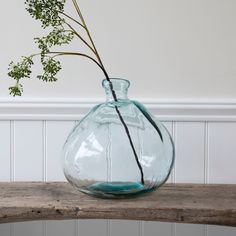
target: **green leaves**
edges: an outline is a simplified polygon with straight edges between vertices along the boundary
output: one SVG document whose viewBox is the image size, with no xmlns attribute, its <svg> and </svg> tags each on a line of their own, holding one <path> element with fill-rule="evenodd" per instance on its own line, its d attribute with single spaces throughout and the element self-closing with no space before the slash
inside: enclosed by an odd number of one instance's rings
<svg viewBox="0 0 236 236">
<path fill-rule="evenodd" d="M 61 70 L 61 66 L 60 62 L 55 60 L 51 57 L 48 55 L 52 52 L 50 52 L 50 48 L 54 46 L 60 46 L 64 44 L 68 44 L 72 41 L 74 37 L 74 33 L 70 31 L 66 31 L 62 26 L 60 27 L 55 27 L 47 36 L 40 38 L 35 38 L 35 42 L 38 43 L 38 46 L 41 51 L 40 56 L 41 54 L 41 62 L 43 66 L 43 71 L 44 71 L 43 75 L 38 75 L 37 78 L 44 81 L 49 82 L 53 82 L 57 81 L 56 74 Z"/>
<path fill-rule="evenodd" d="M 49 48 L 50 48 L 53 46 L 60 46 L 64 44 L 68 44 L 72 41 L 74 37 L 74 33 L 70 31 L 66 31 L 62 26 L 58 27 L 55 27 L 47 36 L 40 38 L 35 38 L 35 42 L 37 43 L 39 48 L 41 51 L 42 56 L 49 52 Z"/>
<path fill-rule="evenodd" d="M 8 69 L 9 71 L 8 75 L 14 79 L 16 80 L 20 80 L 22 78 L 29 78 L 31 73 L 31 67 L 33 64 L 33 62 L 32 57 L 23 57 L 23 59 L 22 61 L 17 63 L 11 62 Z"/>
<path fill-rule="evenodd" d="M 11 95 L 16 96 L 20 96 L 23 91 L 23 88 L 21 84 L 19 84 L 19 80 L 23 78 L 29 78 L 32 71 L 31 70 L 33 63 L 32 57 L 23 57 L 23 60 L 17 63 L 11 62 L 8 69 L 9 70 L 8 75 L 10 77 L 17 81 L 16 82 L 15 86 L 13 86 L 9 88 L 10 92 Z"/>
<path fill-rule="evenodd" d="M 25 3 L 27 5 L 26 9 L 30 14 L 31 16 L 37 20 L 40 20 L 42 23 L 42 27 L 45 28 L 49 26 L 56 26 L 61 25 L 64 21 L 64 20 L 60 18 L 59 14 L 64 11 L 64 7 L 66 0 L 26 0 Z"/>
<path fill-rule="evenodd" d="M 36 77 L 40 80 L 42 80 L 48 82 L 53 82 L 57 81 L 57 78 L 55 77 L 60 70 L 61 70 L 61 66 L 60 62 L 53 59 L 53 58 L 50 57 L 48 58 L 42 62 L 44 71 L 43 75 L 39 75 Z"/>
<path fill-rule="evenodd" d="M 13 97 L 17 96 L 21 96 L 23 91 L 23 88 L 21 84 L 17 83 L 15 86 L 9 87 L 10 93 L 10 95 L 15 96 Z"/>
<path fill-rule="evenodd" d="M 52 82 L 57 81 L 56 75 L 61 69 L 61 65 L 59 61 L 54 60 L 52 55 L 57 53 L 51 53 L 50 48 L 54 46 L 60 46 L 64 44 L 68 44 L 72 41 L 74 37 L 74 33 L 70 30 L 65 30 L 63 26 L 65 20 L 60 18 L 59 13 L 63 12 L 64 8 L 65 0 L 26 0 L 27 10 L 34 19 L 41 20 L 43 29 L 49 26 L 53 27 L 52 31 L 46 36 L 41 38 L 35 38 L 35 42 L 37 43 L 41 53 L 34 54 L 28 57 L 23 57 L 23 60 L 17 63 L 11 62 L 9 66 L 9 71 L 8 75 L 13 78 L 16 82 L 15 86 L 9 88 L 11 95 L 16 96 L 21 96 L 23 90 L 23 86 L 18 82 L 24 78 L 29 78 L 31 73 L 31 67 L 33 64 L 32 58 L 35 56 L 40 55 L 43 68 L 43 74 L 36 77 L 39 79 L 48 82 Z"/>
<path fill-rule="evenodd" d="M 25 78 L 29 78 L 31 73 L 32 73 L 31 68 L 33 64 L 32 56 L 28 57 L 23 57 L 23 60 L 17 63 L 11 62 L 8 69 L 9 70 L 8 75 L 9 76 L 15 80 L 16 80 L 16 84 L 13 86 L 9 88 L 10 92 L 11 95 L 16 96 L 21 96 L 23 91 L 23 86 L 18 82 L 22 79 Z M 53 57 L 47 56 L 43 59 L 42 63 L 43 67 L 43 71 L 44 71 L 42 75 L 38 75 L 37 78 L 44 81 L 49 82 L 53 82 L 57 81 L 56 74 L 61 70 L 61 66 L 60 62 L 55 60 Z"/>
<path fill-rule="evenodd" d="M 23 57 L 23 60 L 17 63 L 10 62 L 8 75 L 16 81 L 16 85 L 9 88 L 10 92 L 13 96 L 20 96 L 23 91 L 23 86 L 19 83 L 21 79 L 30 77 L 31 73 L 31 68 L 33 64 L 32 58 L 36 56 L 40 56 L 43 69 L 42 74 L 37 76 L 38 79 L 48 82 L 58 81 L 56 75 L 62 68 L 60 62 L 54 59 L 55 57 L 69 55 L 74 55 L 86 57 L 96 63 L 102 70 L 106 76 L 108 76 L 96 49 L 83 18 L 76 0 L 72 1 L 81 21 L 80 22 L 64 12 L 66 0 L 25 0 L 26 9 L 35 20 L 40 20 L 44 29 L 48 27 L 49 31 L 49 34 L 43 37 L 35 38 L 35 43 L 37 44 L 40 51 L 28 57 Z M 75 36 L 85 44 L 92 52 L 96 56 L 97 60 L 87 54 L 78 52 L 51 50 L 55 46 L 60 46 L 71 43 Z M 89 44 L 71 24 L 71 21 L 82 29 L 86 31 L 90 42 Z"/>
</svg>

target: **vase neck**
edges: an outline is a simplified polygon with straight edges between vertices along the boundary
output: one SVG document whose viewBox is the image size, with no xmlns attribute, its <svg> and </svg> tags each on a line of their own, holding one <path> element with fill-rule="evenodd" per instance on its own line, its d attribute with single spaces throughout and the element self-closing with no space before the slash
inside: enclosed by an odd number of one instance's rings
<svg viewBox="0 0 236 236">
<path fill-rule="evenodd" d="M 115 93 L 118 100 L 128 100 L 128 89 L 130 85 L 130 83 L 128 80 L 122 79 L 118 79 L 114 78 L 109 80 L 112 82 L 113 89 Z M 104 90 L 105 88 L 106 98 L 107 102 L 111 102 L 114 101 L 114 97 L 113 97 L 109 81 L 108 82 L 105 78 L 102 83 Z"/>
</svg>

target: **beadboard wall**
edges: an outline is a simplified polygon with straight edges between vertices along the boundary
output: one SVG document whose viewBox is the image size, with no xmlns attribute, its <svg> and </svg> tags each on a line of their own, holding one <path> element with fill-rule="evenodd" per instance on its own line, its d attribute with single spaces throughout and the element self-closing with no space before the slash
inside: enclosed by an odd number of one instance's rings
<svg viewBox="0 0 236 236">
<path fill-rule="evenodd" d="M 85 100 L 35 99 L 18 100 L 0 99 L 0 181 L 65 181 L 60 165 L 60 150 L 69 132 L 76 123 L 92 106 L 100 101 Z M 210 101 L 157 101 L 140 99 L 166 126 L 172 135 L 176 146 L 176 162 L 169 182 L 188 183 L 236 183 L 236 101 L 232 100 Z M 227 227 L 150 222 L 110 220 L 85 220 L 73 221 L 60 221 L 34 222 L 7 224 L 0 225 L 0 236 L 93 236 L 116 236 L 120 235 L 133 236 L 222 236 L 236 236 L 236 228 Z"/>
</svg>

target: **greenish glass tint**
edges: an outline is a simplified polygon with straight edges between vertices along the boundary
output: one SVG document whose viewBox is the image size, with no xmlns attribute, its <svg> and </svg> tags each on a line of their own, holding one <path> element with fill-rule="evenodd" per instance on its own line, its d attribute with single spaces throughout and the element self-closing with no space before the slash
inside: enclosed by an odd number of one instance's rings
<svg viewBox="0 0 236 236">
<path fill-rule="evenodd" d="M 68 181 L 76 188 L 80 191 L 97 197 L 108 198 L 123 198 L 130 197 L 155 190 L 159 187 L 167 180 L 173 166 L 174 160 L 174 145 L 169 133 L 162 123 L 151 114 L 147 110 L 141 103 L 127 99 L 127 92 L 130 84 L 129 81 L 121 79 L 111 79 L 118 101 L 114 101 L 107 79 L 102 82 L 105 89 L 107 100 L 103 103 L 96 106 L 77 124 L 70 134 L 63 148 L 62 160 L 64 173 Z M 141 180 L 141 172 L 134 154 L 126 132 L 116 112 L 115 106 L 117 106 L 128 128 L 136 153 L 138 157 L 138 161 L 143 171 L 144 183 Z"/>
</svg>

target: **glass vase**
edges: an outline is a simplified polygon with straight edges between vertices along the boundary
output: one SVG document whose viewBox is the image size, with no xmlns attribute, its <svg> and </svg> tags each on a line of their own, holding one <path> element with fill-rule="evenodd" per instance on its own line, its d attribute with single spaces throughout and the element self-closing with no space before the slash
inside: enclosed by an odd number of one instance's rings
<svg viewBox="0 0 236 236">
<path fill-rule="evenodd" d="M 171 137 L 164 125 L 151 114 L 147 110 L 142 104 L 136 101 L 129 100 L 127 94 L 130 84 L 128 80 L 120 79 L 110 79 L 118 101 L 114 101 L 114 97 L 111 91 L 110 83 L 104 79 L 102 84 L 106 94 L 106 102 L 95 106 L 75 127 L 69 135 L 64 145 L 62 159 L 63 165 L 63 169 L 66 179 L 76 188 L 80 191 L 97 197 L 108 198 L 123 198 L 135 196 L 155 190 L 159 187 L 167 180 L 173 166 L 174 160 L 174 145 Z"/>
</svg>

